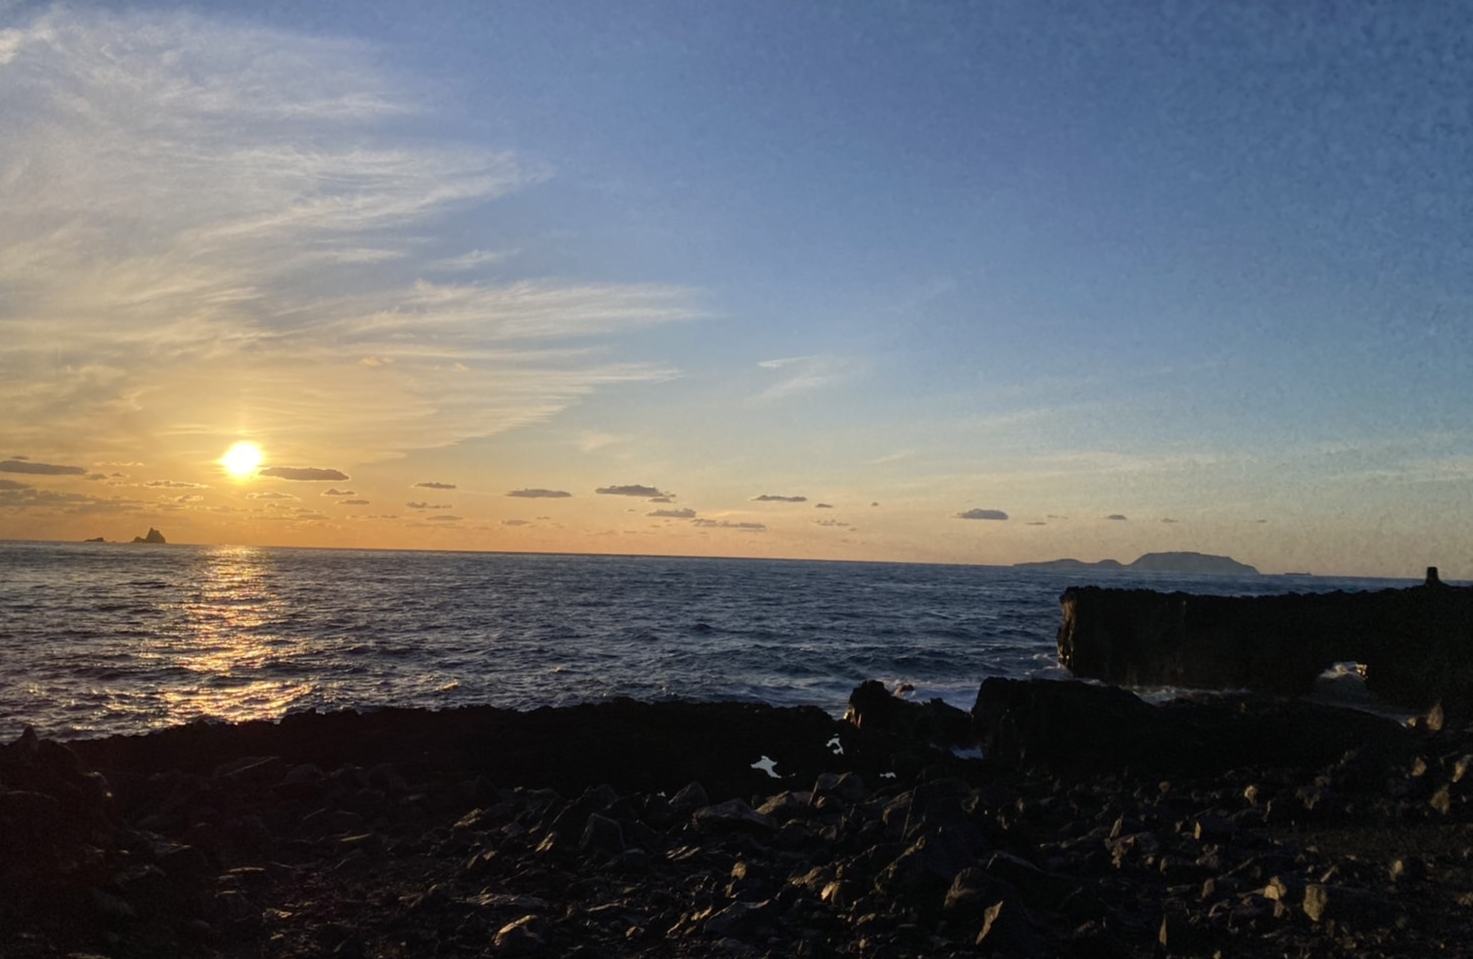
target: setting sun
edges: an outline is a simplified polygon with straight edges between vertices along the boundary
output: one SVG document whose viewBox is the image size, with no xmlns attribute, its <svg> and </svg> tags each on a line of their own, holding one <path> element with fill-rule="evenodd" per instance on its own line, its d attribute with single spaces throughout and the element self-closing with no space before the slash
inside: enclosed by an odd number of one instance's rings
<svg viewBox="0 0 1473 959">
<path fill-rule="evenodd" d="M 251 476 L 263 461 L 262 451 L 256 443 L 241 441 L 232 445 L 218 461 L 233 478 L 242 479 Z"/>
</svg>

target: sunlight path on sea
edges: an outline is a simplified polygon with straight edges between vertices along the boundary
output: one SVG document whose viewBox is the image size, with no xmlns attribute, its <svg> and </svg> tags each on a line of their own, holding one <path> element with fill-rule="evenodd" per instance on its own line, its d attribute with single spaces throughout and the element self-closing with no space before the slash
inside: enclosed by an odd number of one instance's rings
<svg viewBox="0 0 1473 959">
<path fill-rule="evenodd" d="M 278 716 L 314 688 L 311 682 L 259 677 L 275 662 L 298 661 L 309 652 L 309 638 L 284 636 L 275 626 L 290 617 L 290 605 L 278 593 L 275 573 L 261 548 L 226 546 L 203 550 L 193 568 L 195 583 L 186 585 L 184 599 L 164 606 L 164 617 L 181 622 L 183 629 L 174 630 L 148 655 L 164 670 L 182 669 L 196 675 L 196 682 L 158 690 L 159 708 L 169 723 L 185 722 L 202 716 L 225 717 L 238 721 Z"/>
</svg>

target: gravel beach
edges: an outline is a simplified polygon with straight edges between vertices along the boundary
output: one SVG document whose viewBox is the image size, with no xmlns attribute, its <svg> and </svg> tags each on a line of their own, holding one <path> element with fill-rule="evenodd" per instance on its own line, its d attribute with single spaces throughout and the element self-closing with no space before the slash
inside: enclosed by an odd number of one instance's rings
<svg viewBox="0 0 1473 959">
<path fill-rule="evenodd" d="M 143 735 L 58 743 L 27 734 L 0 748 L 0 953 L 8 957 L 836 956 L 1454 956 L 1473 933 L 1473 735 L 1456 724 L 1422 721 L 1409 728 L 1374 716 L 1293 700 L 1235 697 L 1149 706 L 1122 690 L 1070 682 L 988 680 L 972 712 L 896 699 L 874 682 L 856 689 L 844 722 L 817 710 L 741 704 L 629 702 L 518 712 L 482 708 L 298 714 L 276 723 L 196 724 Z"/>
</svg>

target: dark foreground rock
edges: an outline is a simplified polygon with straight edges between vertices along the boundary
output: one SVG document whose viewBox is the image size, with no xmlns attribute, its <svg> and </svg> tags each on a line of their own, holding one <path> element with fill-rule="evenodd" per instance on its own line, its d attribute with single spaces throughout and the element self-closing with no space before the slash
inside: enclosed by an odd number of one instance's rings
<svg viewBox="0 0 1473 959">
<path fill-rule="evenodd" d="M 1249 689 L 1283 695 L 1309 694 L 1318 676 L 1335 662 L 1364 663 L 1366 688 L 1385 702 L 1422 710 L 1439 701 L 1459 706 L 1473 699 L 1473 587 L 1453 587 L 1438 583 L 1434 569 L 1424 587 L 1360 593 L 1290 594 L 1250 597 L 1227 597 L 1088 587 L 1068 588 L 1061 598 L 1063 619 L 1058 636 L 1059 661 L 1076 676 L 1130 686 L 1177 686 L 1202 689 Z"/>
<path fill-rule="evenodd" d="M 1381 720 L 1265 699 L 1155 708 L 1084 684 L 987 682 L 970 717 L 937 704 L 884 703 L 871 686 L 856 690 L 856 726 L 813 711 L 725 704 L 611 704 L 557 710 L 342 713 L 61 744 L 27 736 L 0 748 L 0 956 L 750 956 L 1383 957 L 1457 954 L 1473 932 L 1473 737 L 1459 728 L 1417 734 Z M 965 728 L 991 748 L 987 760 L 956 758 Z"/>
</svg>

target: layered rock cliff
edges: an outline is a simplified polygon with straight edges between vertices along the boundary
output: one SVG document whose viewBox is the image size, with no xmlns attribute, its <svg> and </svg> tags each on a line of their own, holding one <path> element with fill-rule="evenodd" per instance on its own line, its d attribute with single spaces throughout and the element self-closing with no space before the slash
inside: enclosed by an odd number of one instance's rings
<svg viewBox="0 0 1473 959">
<path fill-rule="evenodd" d="M 1058 635 L 1059 662 L 1078 676 L 1123 685 L 1255 690 L 1283 694 L 1308 694 L 1319 674 L 1336 662 L 1364 663 L 1368 691 L 1389 703 L 1422 710 L 1441 700 L 1450 705 L 1473 703 L 1473 588 L 1444 586 L 1429 578 L 1429 586 L 1363 593 L 1292 594 L 1255 597 L 1222 597 L 1085 587 L 1069 588 L 1061 598 L 1063 618 Z"/>
</svg>

